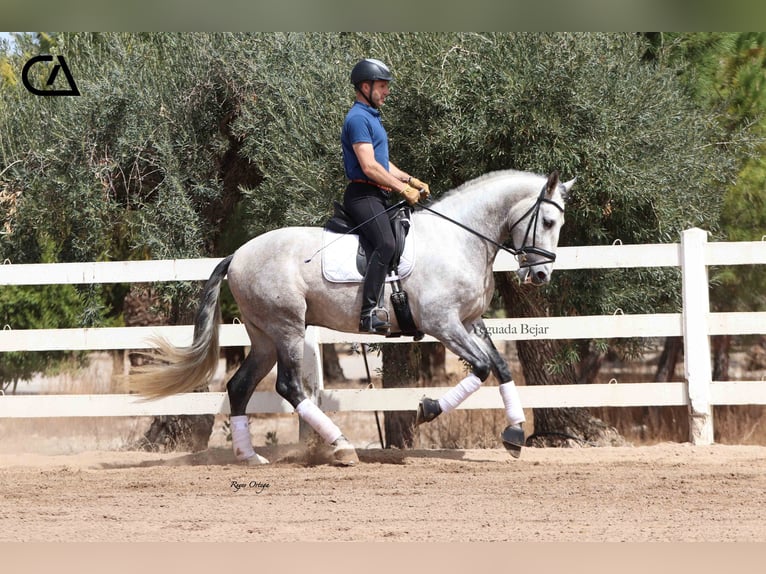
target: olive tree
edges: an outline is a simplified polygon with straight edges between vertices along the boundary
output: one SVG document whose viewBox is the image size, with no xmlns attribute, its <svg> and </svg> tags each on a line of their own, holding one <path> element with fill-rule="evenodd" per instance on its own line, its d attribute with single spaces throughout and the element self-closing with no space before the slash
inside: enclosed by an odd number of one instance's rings
<svg viewBox="0 0 766 574">
<path fill-rule="evenodd" d="M 69 56 L 82 98 L 34 98 L 17 85 L 5 93 L 0 111 L 0 186 L 14 197 L 14 212 L 4 214 L 0 253 L 17 261 L 40 261 L 43 230 L 56 241 L 51 256 L 60 261 L 225 255 L 248 237 L 285 225 L 321 225 L 345 187 L 338 133 L 354 94 L 347 75 L 357 59 L 371 55 L 388 62 L 396 78 L 383 112 L 394 162 L 431 184 L 435 196 L 490 170 L 512 168 L 546 173 L 554 169 L 579 180 L 568 207 L 561 245 L 678 241 L 679 231 L 694 225 L 716 230 L 722 188 L 732 180 L 740 131 L 731 132 L 723 146 L 720 123 L 682 87 L 676 67 L 646 57 L 650 45 L 646 37 L 633 34 L 303 33 L 222 34 L 70 34 L 51 38 Z M 572 315 L 678 310 L 678 274 L 671 270 L 560 271 L 548 288 L 529 293 L 501 276 L 495 313 Z M 575 381 L 578 359 L 605 350 L 607 343 L 531 342 L 518 342 L 528 385 Z M 536 429 L 576 432 L 591 439 L 603 432 L 584 411 L 535 413 Z M 84 317 L 93 323 L 120 317 L 125 291 L 103 289 L 87 293 Z M 195 303 L 196 286 L 163 286 L 158 298 L 169 321 L 186 320 Z M 386 345 L 384 353 L 414 353 L 410 345 Z M 413 364 L 404 355 L 391 362 L 387 364 Z M 634 341 L 623 352 L 638 352 Z"/>
</svg>

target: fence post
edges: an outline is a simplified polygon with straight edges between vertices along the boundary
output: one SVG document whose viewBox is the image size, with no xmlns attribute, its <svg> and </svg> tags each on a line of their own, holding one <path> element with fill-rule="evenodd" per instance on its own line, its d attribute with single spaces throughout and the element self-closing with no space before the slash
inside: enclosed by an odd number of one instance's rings
<svg viewBox="0 0 766 574">
<path fill-rule="evenodd" d="M 319 393 L 323 388 L 323 378 L 322 363 L 319 342 L 318 328 L 314 326 L 307 326 L 304 341 L 304 351 L 301 382 L 310 399 L 316 403 Z M 306 442 L 315 431 L 301 419 L 299 419 L 299 438 L 302 442 Z"/>
<path fill-rule="evenodd" d="M 685 378 L 687 383 L 689 407 L 690 441 L 696 445 L 709 445 L 714 443 L 713 422 L 710 391 L 712 375 L 708 319 L 710 311 L 708 274 L 705 258 L 707 242 L 707 231 L 697 228 L 692 228 L 682 232 L 681 254 L 683 311 L 682 315 L 683 329 Z"/>
</svg>

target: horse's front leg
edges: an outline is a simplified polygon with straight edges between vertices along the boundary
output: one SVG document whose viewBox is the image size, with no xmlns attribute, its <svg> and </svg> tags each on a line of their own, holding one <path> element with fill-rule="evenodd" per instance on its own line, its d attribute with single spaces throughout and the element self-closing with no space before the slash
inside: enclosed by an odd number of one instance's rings
<svg viewBox="0 0 766 574">
<path fill-rule="evenodd" d="M 480 319 L 472 324 L 464 325 L 453 322 L 444 332 L 434 335 L 442 342 L 446 348 L 471 365 L 472 372 L 437 400 L 425 397 L 421 400 L 417 410 L 416 425 L 431 421 L 444 412 L 450 412 L 477 390 L 493 371 L 502 384 L 501 392 L 509 419 L 510 424 L 503 432 L 501 436 L 504 445 L 514 457 L 518 457 L 524 441 L 524 436 L 521 424 L 524 420 L 523 412 L 509 368 L 491 341 L 483 321 Z"/>
<path fill-rule="evenodd" d="M 525 421 L 525 417 L 519 396 L 509 366 L 496 348 L 482 319 L 478 319 L 472 326 L 472 334 L 478 338 L 491 362 L 492 370 L 499 382 L 499 388 L 509 425 L 500 433 L 503 444 L 512 456 L 519 457 L 521 448 L 525 443 L 524 432 L 522 426 Z"/>
<path fill-rule="evenodd" d="M 490 357 L 475 338 L 456 317 L 439 325 L 439 330 L 435 329 L 430 332 L 436 338 L 450 351 L 466 362 L 471 366 L 471 373 L 437 400 L 424 397 L 419 404 L 416 417 L 416 426 L 426 422 L 430 422 L 443 413 L 450 412 L 455 409 L 474 392 L 479 389 L 483 381 L 487 379 L 493 367 Z"/>
</svg>

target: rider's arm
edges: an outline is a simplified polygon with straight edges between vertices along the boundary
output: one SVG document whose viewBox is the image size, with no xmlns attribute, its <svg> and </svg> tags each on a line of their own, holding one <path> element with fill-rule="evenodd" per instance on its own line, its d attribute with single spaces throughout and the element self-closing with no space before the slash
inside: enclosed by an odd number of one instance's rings
<svg viewBox="0 0 766 574">
<path fill-rule="evenodd" d="M 389 172 L 395 177 L 401 181 L 407 183 L 410 179 L 410 175 L 400 169 L 389 160 Z"/>
<path fill-rule="evenodd" d="M 397 192 L 403 191 L 407 186 L 408 175 L 389 162 L 389 172 L 375 159 L 373 144 L 366 142 L 359 142 L 352 145 L 360 166 L 367 177 L 378 184 L 392 189 Z"/>
</svg>

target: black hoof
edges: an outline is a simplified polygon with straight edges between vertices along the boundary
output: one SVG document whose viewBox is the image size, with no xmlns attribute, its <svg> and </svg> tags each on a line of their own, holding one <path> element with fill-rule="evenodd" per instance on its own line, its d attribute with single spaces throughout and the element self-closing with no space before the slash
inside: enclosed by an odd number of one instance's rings
<svg viewBox="0 0 766 574">
<path fill-rule="evenodd" d="M 524 432 L 521 425 L 508 425 L 501 434 L 503 445 L 508 451 L 513 458 L 519 458 L 521 453 L 521 449 L 524 445 L 525 441 Z"/>
<path fill-rule="evenodd" d="M 443 412 L 437 400 L 432 399 L 425 397 L 423 397 L 418 405 L 415 424 L 416 427 L 426 422 L 431 422 Z"/>
</svg>

